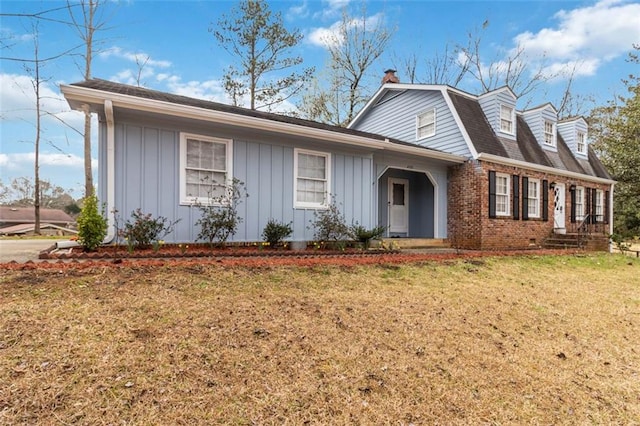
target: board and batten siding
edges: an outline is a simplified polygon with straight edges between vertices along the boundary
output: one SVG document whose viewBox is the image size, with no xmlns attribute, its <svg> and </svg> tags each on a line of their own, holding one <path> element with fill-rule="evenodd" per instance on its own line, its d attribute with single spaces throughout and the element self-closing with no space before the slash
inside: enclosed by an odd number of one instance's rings
<svg viewBox="0 0 640 426">
<path fill-rule="evenodd" d="M 440 90 L 410 90 L 400 93 L 396 93 L 375 105 L 356 123 L 355 129 L 377 134 L 453 154 L 464 156 L 470 156 L 471 154 L 460 130 Z M 435 135 L 418 140 L 416 133 L 416 118 L 420 113 L 436 108 L 436 131 Z"/>
<path fill-rule="evenodd" d="M 317 142 L 300 140 L 298 145 L 269 136 L 257 140 L 253 135 L 250 139 L 228 131 L 220 133 L 210 129 L 205 133 L 202 128 L 165 128 L 158 122 L 117 121 L 115 128 L 115 206 L 120 227 L 131 217 L 131 213 L 137 208 L 156 217 L 163 216 L 172 221 L 180 219 L 173 233 L 165 237 L 166 242 L 195 242 L 201 227 L 195 225 L 201 214 L 197 207 L 180 204 L 180 131 L 215 137 L 233 139 L 232 169 L 234 177 L 245 183 L 248 195 L 237 208 L 243 220 L 231 241 L 261 241 L 262 230 L 270 218 L 286 223 L 291 223 L 294 231 L 291 240 L 313 240 L 313 231 L 310 226 L 315 217 L 313 209 L 294 209 L 293 181 L 294 177 L 293 163 L 295 146 L 331 153 L 331 190 L 348 224 L 357 222 L 366 227 L 371 227 L 372 221 L 373 162 L 371 154 L 319 149 Z M 106 143 L 102 137 L 100 143 L 100 169 L 106 171 Z M 100 173 L 99 180 L 99 194 L 101 200 L 106 200 L 106 178 Z"/>
</svg>

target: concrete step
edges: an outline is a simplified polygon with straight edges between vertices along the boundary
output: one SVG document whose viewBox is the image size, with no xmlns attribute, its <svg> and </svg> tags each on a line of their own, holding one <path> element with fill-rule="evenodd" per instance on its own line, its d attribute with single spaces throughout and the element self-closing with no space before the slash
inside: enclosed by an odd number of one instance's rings
<svg viewBox="0 0 640 426">
<path fill-rule="evenodd" d="M 449 248 L 451 247 L 449 243 L 446 239 L 420 238 L 385 238 L 381 240 L 387 248 L 392 245 L 396 248 L 401 249 L 428 249 Z"/>
</svg>

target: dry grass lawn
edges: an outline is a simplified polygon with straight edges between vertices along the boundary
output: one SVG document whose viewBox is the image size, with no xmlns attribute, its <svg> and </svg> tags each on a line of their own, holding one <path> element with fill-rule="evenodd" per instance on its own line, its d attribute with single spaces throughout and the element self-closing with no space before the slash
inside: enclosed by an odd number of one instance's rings
<svg viewBox="0 0 640 426">
<path fill-rule="evenodd" d="M 244 424 L 640 424 L 640 260 L 623 256 L 603 255 L 506 257 L 394 266 L 228 269 L 212 266 L 135 267 L 58 270 L 3 271 L 0 280 L 0 424 L 59 425 Z"/>
</svg>

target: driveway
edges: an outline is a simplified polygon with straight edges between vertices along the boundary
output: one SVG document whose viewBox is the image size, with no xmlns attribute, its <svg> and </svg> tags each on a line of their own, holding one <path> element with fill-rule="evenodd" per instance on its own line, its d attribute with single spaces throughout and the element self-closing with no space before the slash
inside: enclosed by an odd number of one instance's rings
<svg viewBox="0 0 640 426">
<path fill-rule="evenodd" d="M 37 239 L 11 240 L 0 239 L 0 263 L 11 262 L 9 261 L 25 262 L 29 260 L 37 260 L 38 258 L 39 252 L 50 247 L 55 244 L 57 240 L 50 239 L 42 240 Z"/>
</svg>

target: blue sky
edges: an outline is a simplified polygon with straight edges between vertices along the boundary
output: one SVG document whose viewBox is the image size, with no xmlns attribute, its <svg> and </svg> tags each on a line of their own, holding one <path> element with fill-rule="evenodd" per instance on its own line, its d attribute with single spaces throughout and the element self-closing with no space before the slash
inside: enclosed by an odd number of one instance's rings
<svg viewBox="0 0 640 426">
<path fill-rule="evenodd" d="M 377 89 L 383 70 L 397 66 L 401 82 L 404 78 L 398 59 L 416 53 L 420 62 L 445 49 L 466 42 L 467 33 L 480 28 L 488 21 L 482 40 L 483 63 L 501 61 L 506 53 L 520 45 L 525 49 L 532 67 L 541 67 L 548 72 L 575 64 L 574 93 L 594 97 L 598 106 L 625 90 L 621 79 L 639 71 L 625 61 L 634 43 L 640 43 L 640 3 L 614 0 L 592 1 L 395 1 L 369 1 L 366 5 L 366 17 L 396 29 L 388 49 L 372 68 L 366 82 L 372 93 Z M 224 70 L 233 59 L 216 43 L 208 29 L 233 7 L 234 1 L 180 1 L 112 0 L 105 9 L 108 29 L 98 34 L 100 54 L 94 59 L 92 76 L 135 85 L 140 62 L 146 61 L 140 77 L 140 84 L 149 88 L 205 99 L 228 103 L 221 82 Z M 81 197 L 83 184 L 82 138 L 73 128 L 82 129 L 82 114 L 70 111 L 57 85 L 82 81 L 82 66 L 79 57 L 67 55 L 42 65 L 41 74 L 46 81 L 43 86 L 43 107 L 49 114 L 44 118 L 40 161 L 42 178 L 72 191 L 73 197 Z M 33 176 L 33 156 L 35 132 L 35 101 L 30 77 L 21 62 L 1 59 L 0 66 L 0 178 L 5 185 L 17 176 Z M 269 1 L 272 10 L 281 12 L 288 27 L 299 29 L 305 37 L 294 53 L 304 57 L 304 66 L 316 66 L 318 76 L 328 57 L 322 38 L 333 31 L 344 7 L 355 13 L 362 8 L 362 1 L 336 0 Z M 66 6 L 62 1 L 4 1 L 0 2 L 2 58 L 32 58 L 34 50 L 32 21 L 8 14 L 27 14 Z M 57 21 L 68 21 L 68 12 L 63 9 L 45 15 L 38 25 L 40 58 L 56 56 L 82 43 L 73 30 Z M 566 82 L 560 77 L 550 82 L 529 101 L 536 105 L 549 101 L 556 103 Z M 462 82 L 458 87 L 472 93 L 481 93 L 477 83 L 469 79 Z"/>
</svg>

